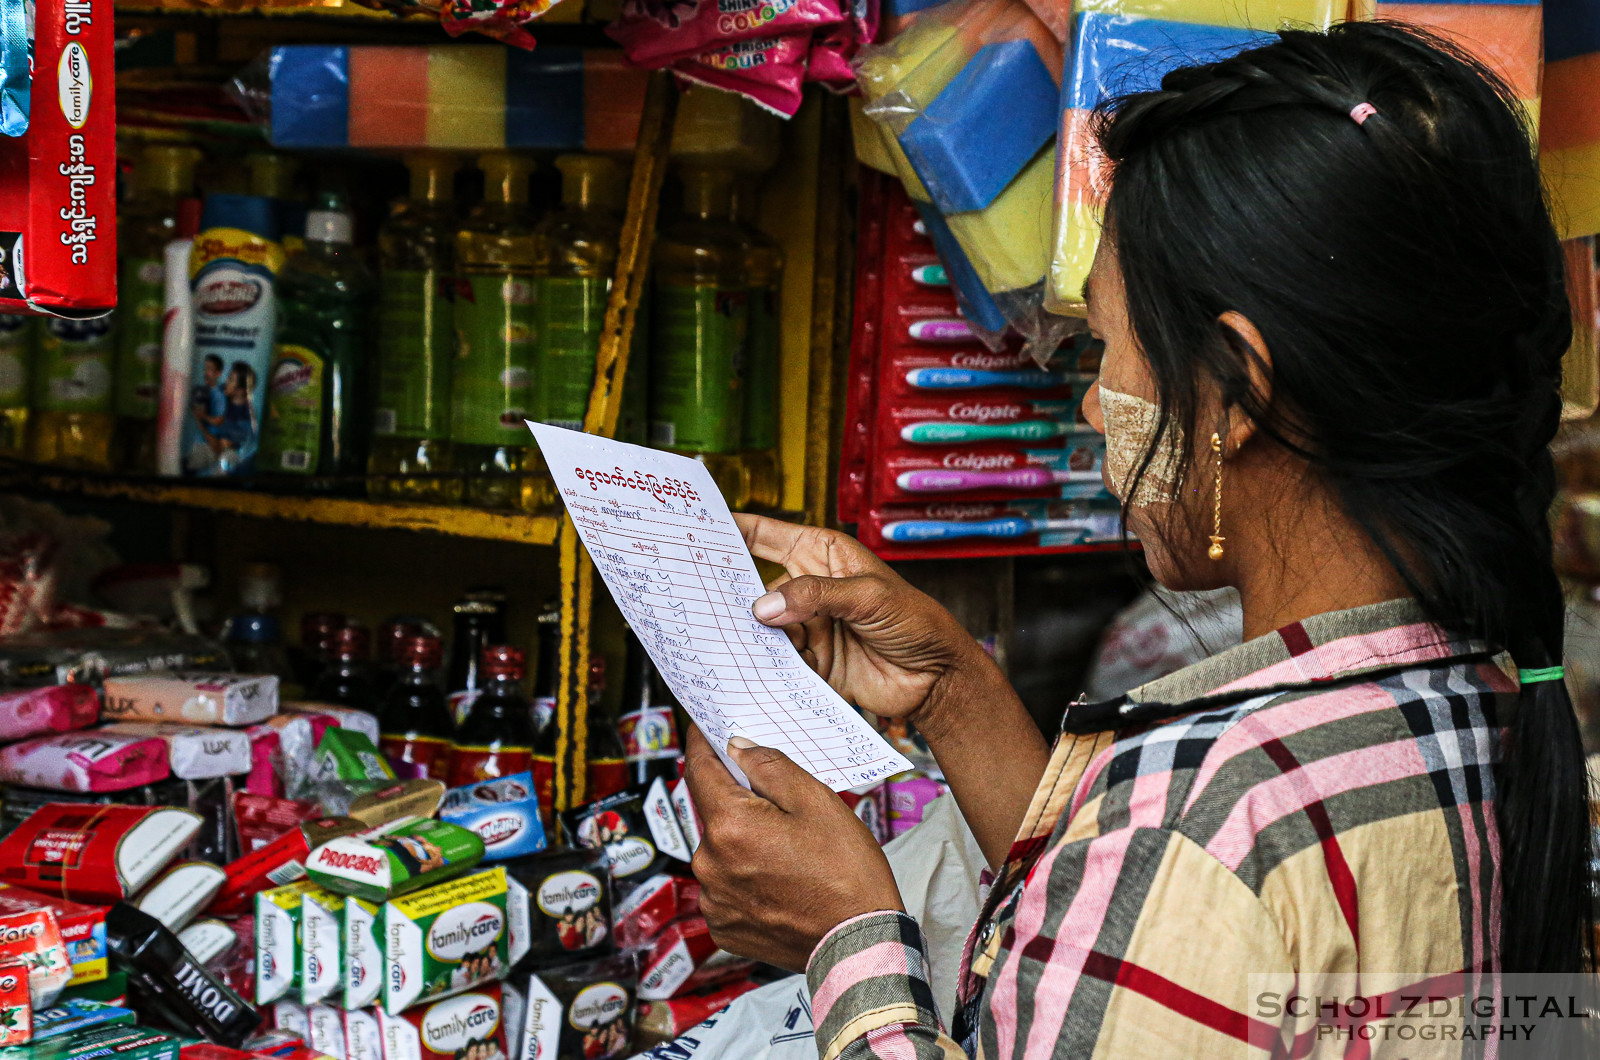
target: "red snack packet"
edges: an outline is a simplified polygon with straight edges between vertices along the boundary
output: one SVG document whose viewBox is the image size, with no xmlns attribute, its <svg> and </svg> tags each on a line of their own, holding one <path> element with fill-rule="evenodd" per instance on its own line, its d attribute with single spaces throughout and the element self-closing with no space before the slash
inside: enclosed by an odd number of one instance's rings
<svg viewBox="0 0 1600 1060">
<path fill-rule="evenodd" d="M 255 851 L 279 838 L 299 824 L 319 816 L 319 806 L 311 802 L 281 798 L 247 792 L 237 792 L 234 797 L 233 809 L 241 848 L 246 853 Z"/>
<path fill-rule="evenodd" d="M 651 1036 L 669 1040 L 677 1038 L 725 1007 L 740 996 L 757 988 L 760 984 L 747 980 L 727 985 L 706 993 L 640 1003 L 637 1025 L 640 1031 Z"/>
<path fill-rule="evenodd" d="M 16 740 L 45 733 L 61 733 L 83 728 L 94 723 L 99 717 L 99 696 L 90 685 L 73 683 L 0 694 L 0 740 Z"/>
<path fill-rule="evenodd" d="M 638 885 L 614 910 L 615 935 L 624 950 L 643 948 L 659 935 L 668 924 L 676 919 L 699 915 L 699 881 L 661 873 Z"/>
<path fill-rule="evenodd" d="M 622 17 L 608 27 L 606 32 L 622 46 L 629 62 L 635 66 L 653 69 L 719 49 L 737 41 L 795 35 L 809 43 L 810 33 L 819 28 L 840 24 L 846 18 L 835 0 L 760 0 L 742 10 L 724 11 L 719 0 L 624 0 Z"/>
<path fill-rule="evenodd" d="M 638 997 L 642 1000 L 662 1000 L 682 995 L 704 987 L 747 975 L 755 966 L 755 962 L 721 950 L 712 939 L 705 918 L 698 916 L 675 922 L 667 927 L 641 961 Z"/>
<path fill-rule="evenodd" d="M 0 879 L 44 894 L 97 904 L 114 904 L 139 890 L 182 851 L 201 826 L 201 817 L 192 811 L 170 807 L 49 803 L 39 809 L 0 842 Z"/>
<path fill-rule="evenodd" d="M 306 821 L 291 828 L 278 838 L 226 865 L 227 880 L 207 911 L 214 916 L 236 916 L 249 910 L 255 894 L 261 891 L 293 882 L 304 877 L 306 860 L 312 849 L 331 839 L 365 830 L 365 825 L 353 818 L 329 817 Z"/>
<path fill-rule="evenodd" d="M 0 748 L 0 782 L 67 792 L 102 792 L 123 790 L 165 780 L 170 775 L 169 752 L 164 739 L 93 731 L 38 737 Z"/>
<path fill-rule="evenodd" d="M 682 79 L 743 95 L 762 108 L 785 118 L 792 117 L 799 109 L 811 40 L 809 32 L 781 36 L 752 38 L 736 41 L 673 64 L 674 73 Z"/>
</svg>

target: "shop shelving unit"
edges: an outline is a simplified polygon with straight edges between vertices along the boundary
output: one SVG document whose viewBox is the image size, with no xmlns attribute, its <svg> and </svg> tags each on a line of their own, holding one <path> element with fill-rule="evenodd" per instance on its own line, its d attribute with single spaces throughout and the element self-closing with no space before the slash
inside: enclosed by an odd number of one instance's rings
<svg viewBox="0 0 1600 1060">
<path fill-rule="evenodd" d="M 112 500 L 270 520 L 285 520 L 339 527 L 415 531 L 468 539 L 553 547 L 558 568 L 562 622 L 557 707 L 558 743 L 555 800 L 559 809 L 580 803 L 584 798 L 590 636 L 594 597 L 593 568 L 565 514 L 516 514 L 446 506 L 269 492 L 248 487 L 67 471 L 8 462 L 0 465 L 0 489 L 37 495 Z M 831 469 L 835 465 L 842 373 L 836 371 L 847 335 L 850 253 L 840 251 L 848 238 L 847 191 L 849 172 L 847 121 L 839 99 L 819 99 L 821 113 L 810 134 L 808 161 L 814 161 L 814 224 L 791 249 L 791 267 L 805 259 L 812 306 L 804 385 L 785 387 L 786 400 L 804 400 L 804 416 L 791 416 L 783 445 L 792 452 L 785 464 L 791 475 L 804 471 L 803 509 L 780 514 L 820 525 L 831 520 Z M 666 73 L 657 73 L 649 84 L 634 157 L 620 245 L 584 430 L 614 437 L 638 302 L 644 292 L 677 94 Z M 183 11 L 166 8 L 162 17 L 207 14 L 220 21 L 270 14 L 317 17 L 317 8 Z M 344 3 L 320 13 L 355 18 L 371 26 L 358 9 Z M 418 22 L 390 20 L 390 25 L 415 33 Z M 119 13 L 140 14 L 140 5 L 118 5 Z"/>
</svg>

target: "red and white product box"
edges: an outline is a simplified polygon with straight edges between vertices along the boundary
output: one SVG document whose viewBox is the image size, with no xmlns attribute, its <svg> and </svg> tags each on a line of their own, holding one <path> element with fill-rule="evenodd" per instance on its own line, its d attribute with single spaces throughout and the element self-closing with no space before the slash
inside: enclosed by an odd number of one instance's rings
<svg viewBox="0 0 1600 1060">
<path fill-rule="evenodd" d="M 642 1000 L 663 1000 L 748 974 L 755 967 L 754 962 L 720 949 L 712 939 L 706 919 L 698 916 L 674 922 L 666 928 L 641 961 L 638 996 Z"/>
<path fill-rule="evenodd" d="M 677 1038 L 725 1007 L 742 995 L 758 988 L 760 984 L 747 980 L 728 985 L 707 993 L 663 1000 L 641 1002 L 638 1017 L 638 1027 L 642 1033 L 666 1040 Z"/>
<path fill-rule="evenodd" d="M 116 305 L 115 142 L 112 0 L 37 0 L 30 120 L 26 134 L 18 138 L 0 137 L 0 313 L 39 313 L 84 318 L 102 315 Z"/>
<path fill-rule="evenodd" d="M 0 1046 L 13 1046 L 29 1042 L 32 1037 L 33 1007 L 31 1003 L 27 968 L 19 958 L 0 959 L 0 1013 L 8 1018 L 0 1019 Z"/>
<path fill-rule="evenodd" d="M 0 882 L 0 916 L 44 910 L 54 915 L 74 974 L 68 985 L 78 985 L 106 979 L 108 970 L 105 931 L 105 908 L 52 897 Z"/>
<path fill-rule="evenodd" d="M 43 893 L 91 903 L 115 903 L 136 892 L 170 862 L 198 831 L 203 821 L 197 813 L 178 808 L 68 803 L 50 803 L 37 810 L 0 842 L 0 879 Z"/>
<path fill-rule="evenodd" d="M 614 910 L 613 915 L 617 940 L 624 949 L 642 948 L 658 935 L 672 921 L 682 917 L 698 915 L 700 890 L 698 881 L 660 873 L 638 885 Z"/>
<path fill-rule="evenodd" d="M 53 1003 L 72 977 L 72 970 L 60 929 L 53 913 L 45 908 L 0 916 L 0 964 L 16 962 L 26 970 L 29 994 L 34 1008 L 44 1008 Z"/>
</svg>

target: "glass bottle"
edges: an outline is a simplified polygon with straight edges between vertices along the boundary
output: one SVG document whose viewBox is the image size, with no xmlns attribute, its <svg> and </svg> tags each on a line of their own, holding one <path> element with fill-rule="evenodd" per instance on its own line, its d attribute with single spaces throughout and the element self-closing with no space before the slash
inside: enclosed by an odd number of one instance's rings
<svg viewBox="0 0 1600 1060">
<path fill-rule="evenodd" d="M 407 156 L 411 182 L 409 198 L 397 202 L 378 236 L 380 273 L 378 378 L 368 482 L 369 495 L 436 503 L 459 503 L 462 481 L 450 475 L 449 416 L 455 336 L 453 308 L 458 220 L 452 193 L 457 160 L 441 153 Z"/>
<path fill-rule="evenodd" d="M 374 695 L 380 703 L 384 701 L 389 691 L 397 684 L 409 665 L 405 655 L 407 642 L 413 637 L 436 632 L 423 619 L 397 615 L 378 624 L 375 645 Z"/>
<path fill-rule="evenodd" d="M 30 316 L 0 314 L 0 456 L 21 457 L 24 453 L 31 398 L 30 379 L 34 363 L 37 338 L 38 318 Z"/>
<path fill-rule="evenodd" d="M 282 601 L 280 573 L 275 565 L 267 563 L 246 563 L 241 571 L 239 590 L 241 611 L 229 619 L 224 636 L 235 671 L 248 674 L 272 674 L 280 677 L 280 694 L 287 698 L 297 693 L 293 686 L 295 677 L 284 645 L 277 610 Z"/>
<path fill-rule="evenodd" d="M 371 712 L 376 706 L 370 671 L 370 637 L 366 627 L 352 624 L 341 627 L 334 633 L 329 661 L 310 690 L 310 699 L 316 702 L 339 704 Z"/>
<path fill-rule="evenodd" d="M 528 182 L 532 160 L 507 153 L 490 153 L 478 159 L 485 176 L 485 198 L 470 214 L 457 237 L 458 267 L 462 277 L 455 302 L 456 358 L 452 370 L 450 430 L 452 468 L 465 476 L 464 499 L 480 507 L 533 511 L 539 507 L 537 492 L 526 471 L 538 458 L 524 420 L 532 417 L 534 399 L 532 373 L 536 339 L 537 243 L 532 212 L 528 205 Z"/>
<path fill-rule="evenodd" d="M 453 605 L 454 624 L 446 683 L 446 690 L 452 713 L 458 725 L 462 724 L 485 683 L 482 668 L 483 651 L 491 645 L 503 643 L 506 638 L 506 595 L 498 589 L 475 589 L 469 591 Z"/>
<path fill-rule="evenodd" d="M 117 417 L 115 447 L 117 463 L 126 470 L 144 473 L 155 472 L 155 438 L 166 293 L 165 278 L 165 246 L 178 237 L 178 216 L 183 202 L 194 195 L 194 168 L 202 156 L 194 147 L 154 143 L 144 148 L 134 174 L 134 194 L 119 212 L 118 320 L 114 374 L 113 408 Z"/>
<path fill-rule="evenodd" d="M 262 473 L 292 477 L 310 489 L 351 488 L 353 478 L 365 475 L 367 434 L 364 379 L 369 348 L 370 319 L 375 283 L 353 246 L 353 221 L 338 195 L 319 196 L 318 208 L 306 214 L 304 246 L 290 255 L 277 278 L 277 324 L 259 466 Z"/>
<path fill-rule="evenodd" d="M 336 632 L 347 624 L 346 615 L 333 612 L 310 612 L 302 616 L 300 630 L 300 644 L 290 651 L 290 661 L 296 682 L 302 689 L 311 690 L 331 659 Z"/>
<path fill-rule="evenodd" d="M 404 665 L 398 681 L 389 691 L 378 714 L 381 750 L 393 761 L 410 763 L 417 767 L 420 776 L 441 779 L 449 777 L 456 728 L 437 674 L 442 658 L 442 645 L 439 637 L 425 633 L 407 637 L 401 642 L 400 653 Z"/>
<path fill-rule="evenodd" d="M 603 706 L 606 669 L 605 658 L 593 655 L 590 661 L 587 713 L 587 759 L 585 801 L 591 801 L 625 790 L 630 782 L 628 764 L 618 733 L 617 721 Z"/>
<path fill-rule="evenodd" d="M 737 233 L 745 245 L 743 259 L 749 286 L 749 311 L 747 341 L 745 347 L 740 459 L 750 507 L 774 509 L 781 503 L 781 481 L 778 451 L 781 321 L 779 315 L 784 254 L 778 242 L 755 227 L 757 200 L 755 180 L 746 178 L 735 184 L 732 211 Z"/>
<path fill-rule="evenodd" d="M 536 791 L 548 833 L 553 835 L 554 820 L 553 811 L 554 783 L 559 731 L 556 722 L 561 633 L 559 601 L 551 601 L 545 605 L 537 619 L 537 651 L 531 712 L 535 733 L 532 768 Z"/>
<path fill-rule="evenodd" d="M 724 170 L 695 168 L 683 170 L 684 216 L 658 236 L 653 253 L 654 283 L 650 377 L 651 444 L 702 460 L 732 507 L 742 508 L 746 500 L 739 450 L 741 446 L 743 353 L 748 323 L 748 295 L 744 261 L 745 246 L 731 223 L 731 174 Z"/>
<path fill-rule="evenodd" d="M 277 222 L 277 231 L 282 233 L 281 244 L 285 253 L 292 253 L 302 247 L 308 203 L 297 195 L 296 184 L 301 162 L 294 156 L 274 151 L 257 151 L 246 155 L 245 162 L 249 176 L 249 194 L 271 199 Z"/>
<path fill-rule="evenodd" d="M 647 652 L 630 628 L 625 632 L 626 654 L 623 689 L 617 727 L 627 765 L 629 783 L 643 790 L 659 777 L 670 785 L 678 778 L 678 760 L 681 755 L 674 712 L 676 701 Z"/>
<path fill-rule="evenodd" d="M 474 701 L 466 719 L 458 728 L 448 787 L 458 787 L 482 780 L 530 771 L 534 736 L 528 698 L 522 686 L 526 671 L 525 652 L 504 645 L 488 647 L 483 653 L 482 666 L 488 680 L 481 695 Z"/>
</svg>

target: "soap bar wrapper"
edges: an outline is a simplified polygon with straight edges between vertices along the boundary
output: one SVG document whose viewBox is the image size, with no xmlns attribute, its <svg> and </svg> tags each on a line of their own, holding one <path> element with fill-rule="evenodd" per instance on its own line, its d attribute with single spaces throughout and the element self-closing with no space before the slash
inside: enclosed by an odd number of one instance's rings
<svg viewBox="0 0 1600 1060">
<path fill-rule="evenodd" d="M 333 728 L 324 734 L 314 753 L 309 776 L 312 782 L 332 780 L 354 781 L 389 780 L 395 779 L 393 770 L 373 741 L 360 732 L 342 728 Z"/>
<path fill-rule="evenodd" d="M 301 1000 L 309 1005 L 321 1002 L 339 991 L 343 984 L 342 940 L 343 910 L 346 897 L 320 888 L 312 888 L 304 893 L 301 905 L 301 938 L 300 991 Z"/>
<path fill-rule="evenodd" d="M 340 705 L 306 701 L 285 701 L 280 708 L 286 713 L 302 715 L 320 715 L 333 718 L 339 727 L 361 733 L 376 747 L 380 739 L 380 731 L 376 716 L 370 712 Z M 323 734 L 319 734 L 316 739 L 320 742 Z"/>
<path fill-rule="evenodd" d="M 234 794 L 233 812 L 241 850 L 247 854 L 269 844 L 300 824 L 323 816 L 315 803 L 267 796 L 246 791 Z"/>
<path fill-rule="evenodd" d="M 0 916 L 0 965 L 17 965 L 25 970 L 30 1001 L 35 1010 L 46 1008 L 55 1001 L 73 976 L 67 949 L 54 914 L 45 908 Z"/>
<path fill-rule="evenodd" d="M 699 915 L 700 886 L 697 880 L 662 874 L 645 881 L 633 890 L 617 907 L 615 912 L 616 932 L 619 944 L 629 950 L 646 948 L 675 919 Z"/>
<path fill-rule="evenodd" d="M 0 1008 L 15 1014 L 15 1022 L 10 1026 L 0 1026 L 0 1046 L 11 1047 L 23 1045 L 31 1040 L 33 1007 L 31 1002 L 28 971 L 19 958 L 0 959 Z M 0 1055 L 4 1056 L 14 1050 L 7 1048 Z"/>
<path fill-rule="evenodd" d="M 343 1020 L 345 1056 L 346 1060 L 383 1060 L 383 1042 L 381 1022 L 376 1011 L 365 1009 L 345 1010 Z"/>
<path fill-rule="evenodd" d="M 258 893 L 255 897 L 255 934 L 256 946 L 255 1004 L 259 1006 L 269 1004 L 289 995 L 300 986 L 303 904 L 305 893 L 315 888 L 313 883 L 303 880 L 285 886 Z"/>
<path fill-rule="evenodd" d="M 755 966 L 753 961 L 737 957 L 718 948 L 703 917 L 695 917 L 675 922 L 664 931 L 641 961 L 639 988 L 639 997 L 644 1000 L 659 1000 L 678 996 L 720 982 L 748 974 Z"/>
<path fill-rule="evenodd" d="M 409 823 L 377 839 L 348 836 L 331 840 L 315 848 L 306 864 L 307 871 L 319 885 L 336 892 L 379 901 L 443 881 L 476 865 L 483 857 L 484 845 L 475 832 L 441 821 L 425 818 Z"/>
<path fill-rule="evenodd" d="M 0 884 L 0 916 L 46 909 L 54 915 L 74 971 L 68 986 L 74 987 L 106 979 L 108 965 L 105 937 L 105 909 L 99 906 L 87 905 L 57 897 L 52 897 L 9 884 Z"/>
<path fill-rule="evenodd" d="M 612 887 L 604 851 L 568 847 L 501 863 L 510 878 L 527 891 L 529 908 L 528 948 L 530 961 L 538 967 L 607 955 L 614 950 Z"/>
<path fill-rule="evenodd" d="M 324 817 L 308 821 L 292 828 L 274 841 L 243 856 L 226 866 L 227 882 L 210 908 L 212 914 L 222 916 L 238 915 L 248 910 L 255 895 L 264 890 L 289 884 L 305 877 L 307 860 L 314 849 L 329 840 L 358 833 L 365 827 L 353 818 Z"/>
<path fill-rule="evenodd" d="M 93 724 L 99 716 L 99 696 L 93 687 L 78 682 L 59 685 L 0 693 L 0 741 L 9 741 L 49 733 L 60 733 L 81 729 Z"/>
<path fill-rule="evenodd" d="M 343 1014 L 340 1009 L 324 1004 L 308 1004 L 306 1008 L 309 1033 L 307 1044 L 311 1050 L 333 1060 L 346 1060 Z"/>
<path fill-rule="evenodd" d="M 693 994 L 678 998 L 640 1002 L 637 1025 L 641 1034 L 662 1040 L 675 1039 L 727 1006 L 744 994 L 758 988 L 759 984 L 749 980 L 728 984 L 706 994 Z"/>
<path fill-rule="evenodd" d="M 163 781 L 170 775 L 167 746 L 163 740 L 90 730 L 29 739 L 0 748 L 0 783 L 46 788 L 64 792 L 95 792 L 118 791 Z"/>
<path fill-rule="evenodd" d="M 384 965 L 384 939 L 381 921 L 382 905 L 347 896 L 343 911 L 342 950 L 344 957 L 343 984 L 343 1003 L 347 1009 L 365 1008 L 378 1001 L 383 987 Z"/>
<path fill-rule="evenodd" d="M 103 714 L 109 720 L 137 720 L 240 727 L 256 724 L 275 714 L 278 706 L 278 678 L 273 675 L 238 675 L 222 673 L 175 672 L 170 674 L 128 678 L 109 678 L 105 681 Z"/>
<path fill-rule="evenodd" d="M 636 1011 L 637 966 L 634 957 L 627 954 L 535 972 L 525 980 L 515 979 L 512 986 L 522 994 L 525 1013 L 519 1055 L 523 1060 L 599 1060 L 629 1056 Z"/>
<path fill-rule="evenodd" d="M 531 771 L 482 781 L 449 791 L 438 809 L 440 819 L 472 830 L 483 840 L 485 847 L 484 861 L 497 861 L 524 856 L 545 850 L 546 842 L 539 803 Z"/>
<path fill-rule="evenodd" d="M 154 722 L 119 722 L 103 726 L 100 731 L 164 740 L 169 750 L 169 768 L 173 777 L 188 780 L 211 779 L 250 773 L 252 764 L 251 741 L 245 731 L 218 727 L 206 728 Z"/>
<path fill-rule="evenodd" d="M 382 913 L 385 950 L 384 1008 L 393 1015 L 419 1002 L 458 993 L 503 977 L 526 948 L 526 893 L 518 886 L 522 930 L 514 932 L 510 901 L 511 885 L 503 869 L 495 868 L 387 901 Z"/>
<path fill-rule="evenodd" d="M 508 1055 L 502 1007 L 501 986 L 497 982 L 454 997 L 416 1006 L 398 1015 L 380 1011 L 379 1018 L 383 1032 L 383 1060 L 452 1060 L 469 1055 L 468 1046 L 475 1043 L 488 1046 L 487 1057 Z"/>
<path fill-rule="evenodd" d="M 444 783 L 438 779 L 412 778 L 363 794 L 351 800 L 347 815 L 362 821 L 369 828 L 375 829 L 411 817 L 432 817 L 437 813 L 446 794 Z"/>
<path fill-rule="evenodd" d="M 191 811 L 168 807 L 54 803 L 44 806 L 0 842 L 0 879 L 44 894 L 106 905 L 135 893 L 179 853 L 201 827 L 201 817 Z"/>
<path fill-rule="evenodd" d="M 657 777 L 644 794 L 634 791 L 622 792 L 564 812 L 561 816 L 563 826 L 576 845 L 606 851 L 619 899 L 624 896 L 639 882 L 661 872 L 686 866 L 693 856 L 681 829 L 664 781 Z"/>
</svg>

